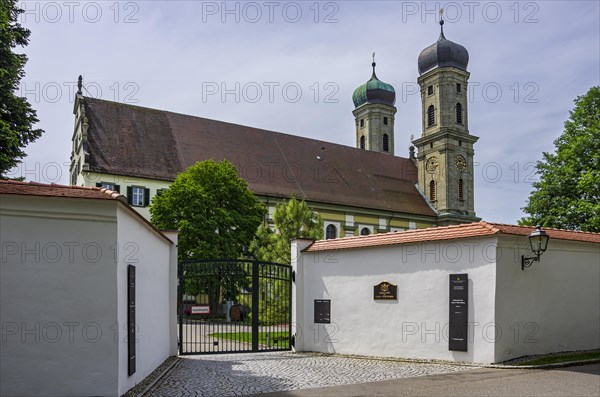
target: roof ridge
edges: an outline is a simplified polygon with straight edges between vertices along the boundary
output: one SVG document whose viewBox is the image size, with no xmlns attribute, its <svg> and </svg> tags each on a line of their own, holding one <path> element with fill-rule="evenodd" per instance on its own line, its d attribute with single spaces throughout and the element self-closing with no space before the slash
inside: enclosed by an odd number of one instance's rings
<svg viewBox="0 0 600 397">
<path fill-rule="evenodd" d="M 375 151 L 367 151 L 355 147 L 334 142 L 317 139 L 285 132 L 278 131 L 242 124 L 194 115 L 187 114 L 169 110 L 159 109 L 132 104 L 113 101 L 103 99 L 84 96 L 84 100 L 90 99 L 93 101 L 100 101 L 111 104 L 133 108 L 155 111 L 186 117 L 221 123 L 232 126 L 236 126 L 253 129 L 257 131 L 283 135 L 295 138 L 312 141 L 318 143 L 328 144 L 358 151 L 362 153 L 381 154 L 379 155 L 389 156 L 388 154 L 373 152 Z M 393 157 L 407 161 L 413 161 L 409 158 L 395 155 Z"/>
<path fill-rule="evenodd" d="M 91 186 L 87 186 L 67 185 L 56 183 L 45 183 L 34 181 L 27 181 L 5 180 L 0 180 L 0 183 L 14 184 L 17 185 L 50 188 L 70 189 L 77 190 L 97 191 L 106 194 L 114 199 L 119 199 L 124 196 L 118 192 L 108 189 L 99 187 Z"/>
<path fill-rule="evenodd" d="M 593 232 L 578 230 L 567 229 L 555 228 L 543 226 L 542 229 L 544 230 L 563 231 L 561 232 L 578 233 L 585 234 L 600 235 L 600 233 L 596 232 Z M 526 229 L 534 229 L 537 227 L 535 226 L 520 225 L 510 224 L 501 223 L 493 222 L 488 223 L 495 226 L 503 226 L 516 227 Z"/>
<path fill-rule="evenodd" d="M 498 228 L 492 223 L 490 223 L 482 220 L 478 222 L 480 225 L 489 230 L 495 232 L 493 233 L 498 233 L 502 231 Z"/>
</svg>

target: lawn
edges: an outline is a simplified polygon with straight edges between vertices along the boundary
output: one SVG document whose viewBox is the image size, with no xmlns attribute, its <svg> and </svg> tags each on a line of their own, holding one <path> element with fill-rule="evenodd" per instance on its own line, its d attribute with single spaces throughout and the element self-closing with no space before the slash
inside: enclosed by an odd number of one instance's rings
<svg viewBox="0 0 600 397">
<path fill-rule="evenodd" d="M 267 334 L 271 335 L 270 336 L 270 343 L 271 347 L 285 348 L 289 348 L 289 335 L 288 331 L 280 331 L 276 332 L 259 332 L 258 336 L 259 338 L 259 345 L 267 345 Z M 236 332 L 234 333 L 212 333 L 207 335 L 216 338 L 225 339 L 248 343 L 252 342 L 252 332 Z M 273 343 L 277 339 L 277 344 Z"/>
<path fill-rule="evenodd" d="M 596 359 L 600 359 L 600 351 L 594 352 L 570 353 L 562 355 L 556 355 L 537 358 L 529 361 L 521 362 L 515 365 L 542 365 L 573 361 L 578 361 Z"/>
</svg>

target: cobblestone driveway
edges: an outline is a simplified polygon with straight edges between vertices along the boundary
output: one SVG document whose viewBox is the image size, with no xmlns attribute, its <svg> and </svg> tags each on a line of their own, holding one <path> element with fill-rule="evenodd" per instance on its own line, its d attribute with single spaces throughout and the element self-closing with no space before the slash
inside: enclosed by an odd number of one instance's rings
<svg viewBox="0 0 600 397">
<path fill-rule="evenodd" d="M 307 354 L 284 353 L 262 353 L 184 356 L 172 371 L 149 391 L 145 396 L 167 396 L 171 397 L 188 396 L 235 396 L 259 393 L 311 388 L 368 382 L 469 370 L 475 368 L 454 365 L 438 364 L 423 364 Z"/>
</svg>

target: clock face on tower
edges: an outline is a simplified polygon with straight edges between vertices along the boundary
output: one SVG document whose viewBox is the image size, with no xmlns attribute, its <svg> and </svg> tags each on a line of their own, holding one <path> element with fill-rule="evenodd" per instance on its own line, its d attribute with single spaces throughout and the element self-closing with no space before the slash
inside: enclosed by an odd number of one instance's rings
<svg viewBox="0 0 600 397">
<path fill-rule="evenodd" d="M 457 155 L 456 158 L 456 166 L 458 171 L 462 172 L 466 170 L 466 162 L 465 158 L 461 155 Z"/>
<path fill-rule="evenodd" d="M 430 173 L 436 172 L 435 171 L 439 164 L 437 159 L 435 156 L 428 158 L 426 165 L 426 170 Z"/>
</svg>

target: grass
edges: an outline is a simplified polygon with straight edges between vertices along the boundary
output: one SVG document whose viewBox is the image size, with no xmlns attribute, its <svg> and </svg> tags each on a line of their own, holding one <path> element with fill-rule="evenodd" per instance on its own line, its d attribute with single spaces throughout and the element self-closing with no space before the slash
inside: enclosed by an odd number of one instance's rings
<svg viewBox="0 0 600 397">
<path fill-rule="evenodd" d="M 251 343 L 252 341 L 252 332 L 236 332 L 234 333 L 212 333 L 207 335 L 216 338 L 232 340 L 240 342 Z M 269 332 L 270 336 L 270 341 L 271 347 L 288 348 L 289 346 L 289 335 L 288 331 L 280 331 L 278 332 Z M 267 332 L 259 332 L 259 345 L 267 345 Z M 273 340 L 277 340 L 278 342 L 276 345 Z"/>
<path fill-rule="evenodd" d="M 573 361 L 578 361 L 596 359 L 600 359 L 600 350 L 595 352 L 569 353 L 562 355 L 557 355 L 541 357 L 528 361 L 518 363 L 517 366 L 528 365 L 541 365 L 559 363 Z"/>
</svg>

